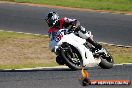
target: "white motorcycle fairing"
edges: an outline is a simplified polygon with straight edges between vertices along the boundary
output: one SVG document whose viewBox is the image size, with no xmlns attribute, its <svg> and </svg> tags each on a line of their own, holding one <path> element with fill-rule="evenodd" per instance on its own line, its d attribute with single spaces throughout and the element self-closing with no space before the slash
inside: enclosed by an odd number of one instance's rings
<svg viewBox="0 0 132 88">
<path fill-rule="evenodd" d="M 56 44 L 59 46 L 61 45 L 65 42 L 72 45 L 76 48 L 77 48 L 80 53 L 82 57 L 83 62 L 83 66 L 90 67 L 97 66 L 101 61 L 101 59 L 99 58 L 94 58 L 92 52 L 87 48 L 83 45 L 86 41 L 86 40 L 81 38 L 77 36 L 73 33 L 68 34 L 64 35 L 63 35 L 62 39 Z"/>
</svg>

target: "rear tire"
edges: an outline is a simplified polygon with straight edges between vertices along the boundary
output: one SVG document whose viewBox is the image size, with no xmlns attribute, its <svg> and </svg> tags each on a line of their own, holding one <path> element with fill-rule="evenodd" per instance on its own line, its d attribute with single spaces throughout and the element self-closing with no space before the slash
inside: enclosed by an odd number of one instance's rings
<svg viewBox="0 0 132 88">
<path fill-rule="evenodd" d="M 113 67 L 114 63 L 113 56 L 112 58 L 111 54 L 108 53 L 106 57 L 105 55 L 100 56 L 101 60 L 100 64 L 98 65 L 102 68 L 105 69 L 109 69 Z M 108 51 L 107 50 L 107 52 L 108 52 Z"/>
</svg>

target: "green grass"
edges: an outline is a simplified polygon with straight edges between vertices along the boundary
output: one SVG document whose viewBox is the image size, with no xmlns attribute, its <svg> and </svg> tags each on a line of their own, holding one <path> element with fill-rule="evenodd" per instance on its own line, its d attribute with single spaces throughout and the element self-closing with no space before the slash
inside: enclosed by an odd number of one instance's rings
<svg viewBox="0 0 132 88">
<path fill-rule="evenodd" d="M 48 44 L 49 38 L 47 36 L 41 35 L 36 35 L 19 33 L 11 32 L 0 31 L 0 65 L 0 69 L 12 69 L 27 68 L 38 67 L 45 66 L 43 67 L 52 66 L 57 66 L 57 63 L 55 61 L 55 55 L 53 53 L 52 54 L 48 48 Z M 125 63 L 132 63 L 132 48 L 127 48 L 112 46 L 107 45 L 103 45 L 104 47 L 108 49 L 108 50 L 112 55 L 116 64 Z"/>
<path fill-rule="evenodd" d="M 15 2 L 15 0 L 0 0 L 1 1 L 10 1 Z"/>
<path fill-rule="evenodd" d="M 53 62 L 46 64 L 48 63 L 45 63 L 40 64 L 39 62 L 39 64 L 33 63 L 24 64 L 10 65 L 11 64 L 7 65 L 0 65 L 0 70 L 3 69 L 19 69 L 26 68 L 30 68 L 43 67 L 48 67 L 57 66 L 57 63 L 51 63 Z"/>
<path fill-rule="evenodd" d="M 41 4 L 45 4 L 59 6 L 72 7 L 83 8 L 87 8 L 99 10 L 106 10 L 121 11 L 128 11 L 132 12 L 132 0 L 10 0 L 8 1 L 23 2 L 34 3 Z M 7 1 L 9 0 L 5 0 Z"/>
<path fill-rule="evenodd" d="M 38 35 L 36 36 L 37 35 L 28 34 L 20 33 L 12 32 L 0 31 L 0 39 L 8 39 L 19 38 L 17 39 L 22 38 L 38 38 L 49 37 L 47 36 L 42 35 Z M 25 35 L 25 36 L 24 37 L 24 35 Z"/>
</svg>

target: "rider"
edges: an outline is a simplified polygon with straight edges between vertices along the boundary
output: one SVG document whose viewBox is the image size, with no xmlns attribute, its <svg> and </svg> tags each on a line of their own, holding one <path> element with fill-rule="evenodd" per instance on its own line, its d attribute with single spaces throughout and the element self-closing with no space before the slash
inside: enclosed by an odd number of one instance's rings
<svg viewBox="0 0 132 88">
<path fill-rule="evenodd" d="M 71 19 L 66 17 L 60 19 L 58 14 L 55 12 L 49 12 L 47 16 L 46 15 L 46 20 L 45 18 L 47 25 L 48 23 L 49 28 L 48 33 L 51 38 L 50 42 L 49 47 L 51 50 L 51 51 L 56 52 L 56 51 L 55 47 L 57 43 L 56 42 L 55 37 L 56 39 L 56 35 L 59 29 L 64 29 L 62 28 L 66 29 L 70 29 L 75 30 L 77 31 L 79 36 L 84 39 L 86 39 L 86 41 L 90 43 L 94 46 L 96 47 L 94 48 L 101 49 L 102 47 L 102 46 L 94 41 L 93 40 L 90 36 L 91 36 L 91 32 L 87 31 L 86 31 L 84 27 L 80 26 L 80 22 L 79 21 L 75 19 Z"/>
</svg>

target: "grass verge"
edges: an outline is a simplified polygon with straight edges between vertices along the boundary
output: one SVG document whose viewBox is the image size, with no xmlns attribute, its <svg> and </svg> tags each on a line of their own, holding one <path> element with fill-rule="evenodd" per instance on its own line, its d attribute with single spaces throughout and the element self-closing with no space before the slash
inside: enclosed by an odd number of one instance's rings
<svg viewBox="0 0 132 88">
<path fill-rule="evenodd" d="M 10 69 L 25 68 L 29 68 L 43 66 L 55 66 L 57 65 L 55 61 L 55 55 L 49 51 L 48 46 L 48 44 L 49 38 L 43 35 L 30 35 L 19 33 L 12 32 L 8 32 L 0 31 L 0 69 Z M 104 45 L 102 45 L 108 49 L 114 58 L 116 64 L 123 63 L 132 63 L 132 48 L 127 48 L 112 46 Z"/>
<path fill-rule="evenodd" d="M 57 64 L 55 63 L 54 54 L 51 53 L 48 49 L 48 41 L 49 41 L 47 37 L 42 35 L 38 36 L 32 35 L 23 34 L 19 34 L 14 32 L 8 33 L 10 32 L 2 32 L 1 30 L 0 35 L 0 69 L 4 69 L 12 68 L 10 69 L 22 68 L 27 68 L 43 66 L 56 66 Z"/>
<path fill-rule="evenodd" d="M 132 0 L 0 0 L 3 1 L 12 1 L 17 2 L 28 3 L 43 4 L 53 5 L 58 6 L 73 7 L 82 8 L 86 8 L 98 10 L 106 10 L 121 11 L 127 11 L 132 12 Z"/>
</svg>

